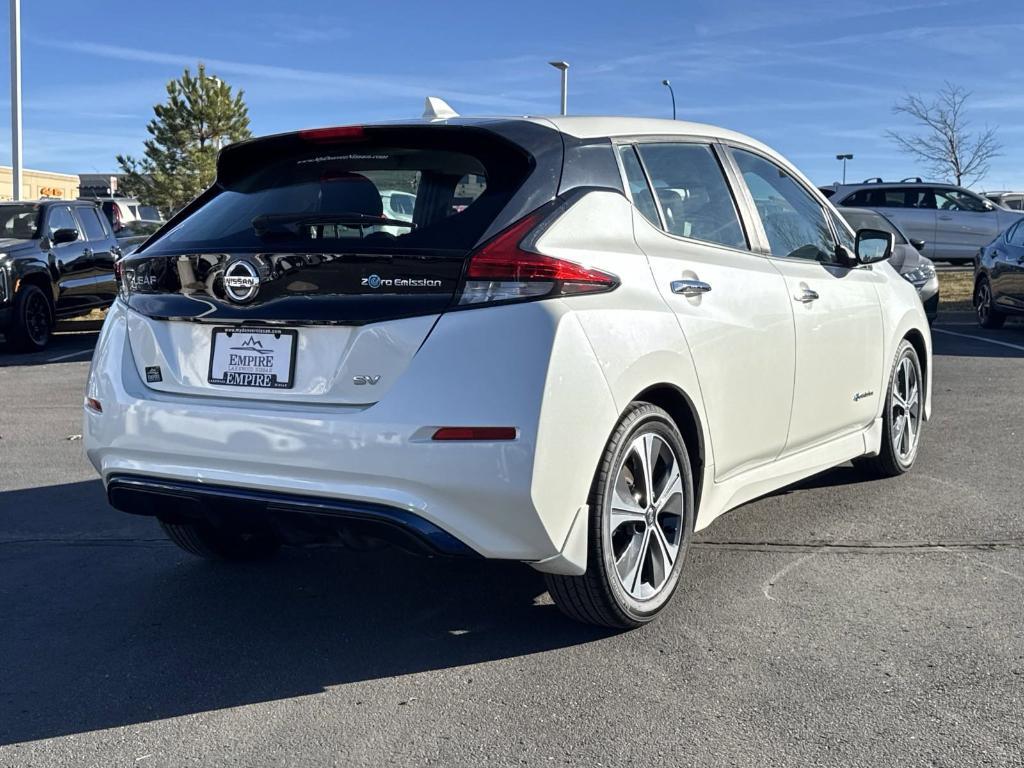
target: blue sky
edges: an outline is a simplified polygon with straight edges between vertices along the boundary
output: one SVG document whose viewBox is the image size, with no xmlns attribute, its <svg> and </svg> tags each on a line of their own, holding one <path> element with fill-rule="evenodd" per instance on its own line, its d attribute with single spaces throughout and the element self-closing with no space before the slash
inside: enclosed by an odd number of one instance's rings
<svg viewBox="0 0 1024 768">
<path fill-rule="evenodd" d="M 848 178 L 922 176 L 925 172 L 884 138 L 883 130 L 903 124 L 890 107 L 904 91 L 930 95 L 948 79 L 973 91 L 970 114 L 976 125 L 997 125 L 1004 152 L 979 188 L 1024 188 L 1024 71 L 1019 64 L 1024 33 L 1024 0 L 866 0 L 836 4 L 825 0 L 680 0 L 629 4 L 594 2 L 427 2 L 407 0 L 365 3 L 294 0 L 290 3 L 229 0 L 121 3 L 23 0 L 24 155 L 28 167 L 77 173 L 114 170 L 117 152 L 139 153 L 153 104 L 163 100 L 165 82 L 197 61 L 246 93 L 254 132 L 261 134 L 312 126 L 419 116 L 425 95 L 441 95 L 463 114 L 547 114 L 558 110 L 558 73 L 545 63 L 555 57 L 570 61 L 570 113 L 670 116 L 670 99 L 661 79 L 673 80 L 680 118 L 718 124 L 753 135 L 785 154 L 819 184 L 838 179 L 837 152 L 854 152 Z M 0 124 L 0 163 L 10 163 L 9 120 Z"/>
</svg>

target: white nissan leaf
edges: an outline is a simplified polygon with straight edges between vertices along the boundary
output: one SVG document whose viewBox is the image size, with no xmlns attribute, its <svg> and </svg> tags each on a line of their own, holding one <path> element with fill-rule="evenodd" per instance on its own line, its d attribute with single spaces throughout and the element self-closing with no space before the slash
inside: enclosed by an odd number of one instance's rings
<svg viewBox="0 0 1024 768">
<path fill-rule="evenodd" d="M 852 459 L 876 475 L 899 475 L 912 467 L 930 408 L 931 342 L 927 320 L 914 288 L 888 265 L 893 235 L 872 229 L 854 233 L 808 180 L 773 150 L 743 135 L 702 124 L 629 118 L 566 117 L 444 120 L 308 130 L 230 145 L 220 153 L 216 183 L 118 265 L 119 297 L 106 319 L 92 365 L 85 401 L 85 444 L 114 508 L 157 518 L 173 542 L 197 556 L 230 559 L 266 558 L 282 544 L 390 542 L 433 555 L 523 561 L 545 574 L 553 600 L 575 619 L 618 628 L 647 623 L 665 607 L 679 584 L 688 541 L 717 516 L 769 491 Z M 390 189 L 414 194 L 409 218 L 388 217 L 381 196 Z"/>
</svg>

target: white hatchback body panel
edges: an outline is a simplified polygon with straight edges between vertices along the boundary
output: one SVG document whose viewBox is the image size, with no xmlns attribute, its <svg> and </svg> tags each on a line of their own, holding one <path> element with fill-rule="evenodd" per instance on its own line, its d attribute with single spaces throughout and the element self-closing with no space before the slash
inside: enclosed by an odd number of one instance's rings
<svg viewBox="0 0 1024 768">
<path fill-rule="evenodd" d="M 898 346 L 909 334 L 923 347 L 926 418 L 931 402 L 931 345 L 927 322 L 916 291 L 885 263 L 849 269 L 737 250 L 668 235 L 649 223 L 622 193 L 607 190 L 584 193 L 544 231 L 534 246 L 539 253 L 615 274 L 620 284 L 611 292 L 489 307 L 363 325 L 299 329 L 299 359 L 320 361 L 297 375 L 296 388 L 274 399 L 208 385 L 205 374 L 210 329 L 202 323 L 148 319 L 118 301 L 107 316 L 90 373 L 87 397 L 102 404 L 102 413 L 86 407 L 84 432 L 87 455 L 105 480 L 123 473 L 317 497 L 372 502 L 412 512 L 460 540 L 484 557 L 529 561 L 541 570 L 572 575 L 585 572 L 589 490 L 606 443 L 624 410 L 647 391 L 674 392 L 686 401 L 696 427 L 691 450 L 699 496 L 696 528 L 745 501 L 847 460 L 879 452 L 885 392 Z M 684 122 L 610 118 L 549 118 L 542 122 L 575 137 L 700 135 L 756 148 L 815 189 L 778 154 L 741 134 Z M 509 442 L 435 442 L 429 438 L 439 426 L 514 426 L 518 437 Z M 370 362 L 384 360 L 387 383 L 369 400 L 351 378 Z M 670 290 L 676 279 L 704 279 L 713 289 L 701 297 L 685 297 Z M 146 383 L 146 368 L 155 364 L 167 372 L 162 382 Z M 809 306 L 794 298 L 808 287 L 823 298 Z"/>
</svg>

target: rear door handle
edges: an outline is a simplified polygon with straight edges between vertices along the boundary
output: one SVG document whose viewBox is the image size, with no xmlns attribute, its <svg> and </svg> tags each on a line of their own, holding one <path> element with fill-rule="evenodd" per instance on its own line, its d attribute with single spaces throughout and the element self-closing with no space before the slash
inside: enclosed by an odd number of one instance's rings
<svg viewBox="0 0 1024 768">
<path fill-rule="evenodd" d="M 704 293 L 711 291 L 711 287 L 708 283 L 698 280 L 693 280 L 687 279 L 685 280 L 676 280 L 671 282 L 671 289 L 673 293 L 689 297 L 699 296 Z"/>
<path fill-rule="evenodd" d="M 819 299 L 819 294 L 815 291 L 805 287 L 799 295 L 795 295 L 794 299 L 802 303 L 809 303 Z"/>
</svg>

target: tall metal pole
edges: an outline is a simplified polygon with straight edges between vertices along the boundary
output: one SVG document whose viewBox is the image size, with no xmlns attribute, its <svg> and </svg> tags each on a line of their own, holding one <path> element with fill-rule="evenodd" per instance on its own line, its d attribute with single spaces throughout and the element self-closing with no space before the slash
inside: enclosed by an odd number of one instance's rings
<svg viewBox="0 0 1024 768">
<path fill-rule="evenodd" d="M 21 198 L 22 192 L 22 116 L 21 83 L 21 50 L 20 27 L 20 0 L 10 0 L 10 5 L 11 107 L 12 143 L 12 199 L 17 200 Z"/>
<path fill-rule="evenodd" d="M 847 160 L 852 160 L 854 157 L 854 155 L 850 153 L 846 153 L 842 154 L 837 154 L 836 157 L 837 160 L 841 160 L 843 164 L 842 178 L 842 182 L 845 186 L 846 180 L 846 166 Z"/>
<path fill-rule="evenodd" d="M 561 94 L 560 115 L 567 115 L 568 78 L 568 74 L 569 64 L 564 61 L 552 61 L 548 63 L 557 69 L 561 71 Z"/>
<path fill-rule="evenodd" d="M 676 102 L 674 94 L 674 90 L 669 80 L 666 79 L 662 81 L 662 84 L 668 88 L 670 92 L 672 105 L 672 119 L 675 120 L 677 119 L 676 110 Z"/>
</svg>

